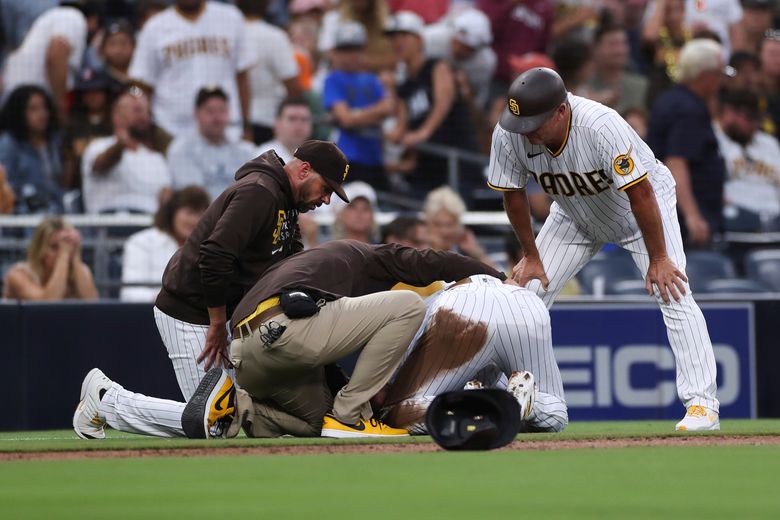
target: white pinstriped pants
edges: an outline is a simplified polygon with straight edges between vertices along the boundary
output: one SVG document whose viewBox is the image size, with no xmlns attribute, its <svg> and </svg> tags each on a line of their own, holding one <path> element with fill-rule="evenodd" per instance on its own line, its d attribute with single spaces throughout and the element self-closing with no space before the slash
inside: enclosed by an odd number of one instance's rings
<svg viewBox="0 0 780 520">
<path fill-rule="evenodd" d="M 424 424 L 417 422 L 435 396 L 449 391 L 462 390 L 467 381 L 477 378 L 489 387 L 506 388 L 507 377 L 514 371 L 527 370 L 534 374 L 538 389 L 533 412 L 525 422 L 524 429 L 534 431 L 562 431 L 568 423 L 568 414 L 560 372 L 553 354 L 549 313 L 543 302 L 532 292 L 518 287 L 503 284 L 500 280 L 487 276 L 471 276 L 471 283 L 450 288 L 429 300 L 425 320 L 410 348 L 389 394 L 391 401 L 388 407 L 397 407 L 393 415 L 416 433 L 424 433 Z M 473 325 L 480 324 L 487 327 L 486 340 L 473 357 L 453 369 L 452 362 L 432 355 L 434 348 L 416 359 L 413 353 L 417 347 L 427 348 L 421 337 L 436 320 L 435 315 L 441 311 L 452 311 L 462 318 L 452 331 L 448 331 L 441 341 L 469 335 L 474 331 Z M 448 355 L 462 358 L 461 349 L 468 348 L 456 341 L 449 344 Z M 421 387 L 415 388 L 406 381 L 426 381 Z M 402 376 L 403 371 L 411 369 L 418 375 L 411 377 Z M 403 367 L 407 360 L 415 365 Z"/>
<path fill-rule="evenodd" d="M 181 437 L 185 436 L 181 426 L 181 416 L 187 403 L 151 397 L 126 390 L 115 381 L 113 386 L 103 397 L 99 410 L 111 427 L 120 431 L 163 437 Z M 171 360 L 182 395 L 186 402 L 192 396 L 205 373 L 204 364 L 196 361 L 205 344 L 208 326 L 193 324 L 175 319 L 155 307 L 154 315 L 160 336 Z"/>
<path fill-rule="evenodd" d="M 679 303 L 673 300 L 667 305 L 661 298 L 656 288 L 655 295 L 666 325 L 668 338 L 676 361 L 676 384 L 679 398 L 685 406 L 702 405 L 718 413 L 719 403 L 716 397 L 716 366 L 713 349 L 703 314 L 692 296 L 689 285 L 685 284 L 686 294 Z M 537 293 L 549 308 L 563 287 L 602 247 L 606 241 L 595 239 L 554 203 L 550 214 L 536 239 L 537 247 L 549 281 L 546 293 L 538 280 L 533 280 L 526 286 Z M 686 261 L 676 210 L 676 200 L 672 187 L 672 192 L 660 193 L 656 189 L 656 196 L 662 220 L 667 254 L 677 268 L 685 273 Z M 649 257 L 642 235 L 638 232 L 635 238 L 614 242 L 631 253 L 633 261 L 644 279 L 649 266 Z"/>
</svg>

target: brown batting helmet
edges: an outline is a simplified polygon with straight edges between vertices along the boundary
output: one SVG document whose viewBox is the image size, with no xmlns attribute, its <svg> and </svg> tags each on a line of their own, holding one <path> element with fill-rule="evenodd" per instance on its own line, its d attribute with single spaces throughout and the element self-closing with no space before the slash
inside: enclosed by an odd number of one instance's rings
<svg viewBox="0 0 780 520">
<path fill-rule="evenodd" d="M 515 79 L 509 89 L 507 97 L 507 104 L 498 123 L 505 130 L 512 133 L 527 134 L 536 130 L 549 118 L 558 106 L 567 99 L 567 91 L 562 79 L 555 71 L 549 68 L 540 67 L 526 71 Z"/>
</svg>

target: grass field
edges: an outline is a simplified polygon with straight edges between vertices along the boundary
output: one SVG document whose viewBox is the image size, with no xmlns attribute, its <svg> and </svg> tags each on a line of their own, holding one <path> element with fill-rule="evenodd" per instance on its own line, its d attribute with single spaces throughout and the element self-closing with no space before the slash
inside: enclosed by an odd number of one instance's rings
<svg viewBox="0 0 780 520">
<path fill-rule="evenodd" d="M 237 515 L 262 519 L 335 518 L 421 518 L 425 519 L 542 518 L 722 518 L 727 519 L 780 518 L 780 445 L 643 446 L 624 448 L 556 449 L 462 453 L 434 452 L 368 453 L 338 453 L 311 455 L 194 456 L 185 450 L 181 456 L 18 461 L 0 462 L 0 517 L 5 518 L 226 518 Z M 112 432 L 106 441 L 79 442 L 70 431 L 0 433 L 0 452 L 193 448 L 234 446 L 238 448 L 306 444 L 352 444 L 356 442 L 288 439 L 270 440 L 242 439 L 206 442 L 152 439 Z M 611 439 L 643 437 L 677 438 L 671 422 L 630 422 L 622 423 L 576 423 L 559 435 L 543 434 L 520 436 L 520 441 Z M 727 436 L 780 436 L 780 421 L 722 421 L 723 431 L 696 435 L 704 444 L 720 442 Z M 414 438 L 408 443 L 428 443 L 428 438 Z"/>
</svg>

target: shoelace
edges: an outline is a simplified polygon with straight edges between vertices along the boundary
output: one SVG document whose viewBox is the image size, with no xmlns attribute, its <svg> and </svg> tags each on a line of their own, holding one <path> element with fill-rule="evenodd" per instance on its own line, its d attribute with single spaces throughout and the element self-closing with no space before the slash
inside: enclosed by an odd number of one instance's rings
<svg viewBox="0 0 780 520">
<path fill-rule="evenodd" d="M 706 409 L 702 406 L 694 405 L 696 406 L 692 406 L 688 409 L 687 414 L 688 415 L 695 417 L 706 417 L 707 415 Z"/>
<path fill-rule="evenodd" d="M 372 417 L 369 421 L 369 424 L 374 427 L 381 429 L 384 428 L 385 425 L 376 419 Z"/>
</svg>

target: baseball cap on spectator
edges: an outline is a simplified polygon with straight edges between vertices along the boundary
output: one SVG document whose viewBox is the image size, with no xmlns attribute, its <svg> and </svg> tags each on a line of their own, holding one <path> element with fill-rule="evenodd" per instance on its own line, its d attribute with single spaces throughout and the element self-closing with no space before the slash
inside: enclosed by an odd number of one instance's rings
<svg viewBox="0 0 780 520">
<path fill-rule="evenodd" d="M 492 34 L 490 21 L 484 13 L 476 9 L 466 9 L 458 14 L 453 20 L 452 25 L 454 31 L 453 38 L 473 49 L 477 49 L 491 44 L 492 40 Z"/>
<path fill-rule="evenodd" d="M 422 18 L 416 14 L 410 11 L 398 11 L 389 19 L 385 28 L 385 33 L 389 35 L 397 33 L 407 33 L 414 34 L 422 38 L 425 28 L 425 24 Z"/>
<path fill-rule="evenodd" d="M 357 22 L 344 22 L 338 25 L 338 31 L 335 38 L 334 49 L 341 49 L 345 50 L 362 48 L 366 46 L 368 41 L 366 31 L 362 24 Z"/>
<path fill-rule="evenodd" d="M 377 194 L 373 187 L 362 181 L 356 181 L 344 184 L 344 190 L 349 199 L 350 203 L 355 202 L 356 200 L 361 198 L 366 200 L 374 208 L 376 208 L 377 202 Z M 334 214 L 338 215 L 348 204 L 339 200 L 335 200 L 331 202 L 331 207 Z"/>
<path fill-rule="evenodd" d="M 349 170 L 348 160 L 341 150 L 333 143 L 328 141 L 310 140 L 298 147 L 293 154 L 294 157 L 306 162 L 310 163 L 313 169 L 322 176 L 329 186 L 345 203 L 349 203 L 350 200 L 344 191 L 343 184 L 347 178 Z"/>
<path fill-rule="evenodd" d="M 529 52 L 519 56 L 517 55 L 510 55 L 509 60 L 510 66 L 516 76 L 534 68 L 548 68 L 556 71 L 556 67 L 553 61 L 547 56 L 545 54 L 533 52 Z"/>
<path fill-rule="evenodd" d="M 214 97 L 220 98 L 227 102 L 228 98 L 228 94 L 219 86 L 214 85 L 202 87 L 199 91 L 196 96 L 196 100 L 195 104 L 196 108 L 200 107 L 210 99 Z"/>
<path fill-rule="evenodd" d="M 107 74 L 103 70 L 90 68 L 83 68 L 78 74 L 74 84 L 74 89 L 78 91 L 103 90 L 108 88 L 110 84 L 110 80 Z"/>
</svg>

